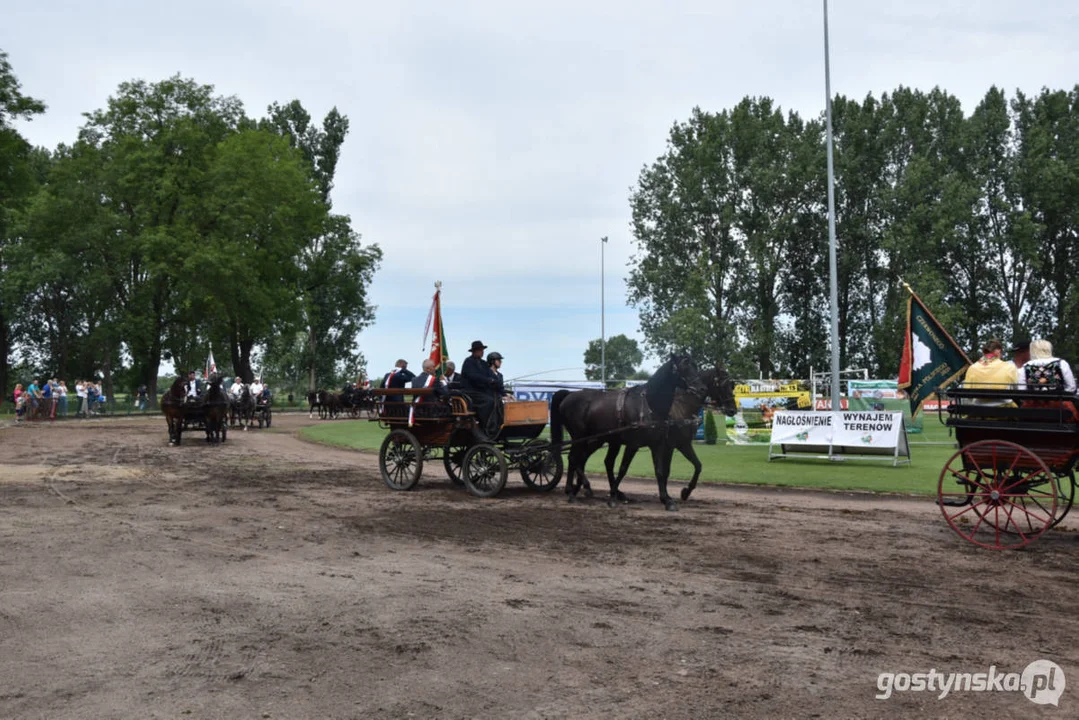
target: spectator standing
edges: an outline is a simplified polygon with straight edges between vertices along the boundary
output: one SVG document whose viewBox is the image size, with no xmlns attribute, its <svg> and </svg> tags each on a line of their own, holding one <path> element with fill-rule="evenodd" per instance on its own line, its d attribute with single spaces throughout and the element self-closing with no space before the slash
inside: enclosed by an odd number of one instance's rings
<svg viewBox="0 0 1079 720">
<path fill-rule="evenodd" d="M 28 420 L 33 420 L 39 414 L 40 401 L 41 395 L 39 386 L 35 378 L 28 386 L 25 393 L 28 395 L 25 415 Z"/>
<path fill-rule="evenodd" d="M 41 386 L 42 410 L 42 415 L 50 420 L 55 420 L 55 405 L 53 401 L 53 387 L 54 379 L 49 379 Z"/>
<path fill-rule="evenodd" d="M 55 387 L 56 400 L 59 406 L 61 417 L 66 417 L 67 411 L 67 390 L 65 381 L 62 380 L 57 383 L 56 389 Z"/>
<path fill-rule="evenodd" d="M 76 417 L 80 416 L 84 418 L 88 417 L 88 400 L 87 383 L 82 380 L 77 380 L 75 386 L 78 403 L 78 409 L 76 412 Z"/>
<path fill-rule="evenodd" d="M 141 384 L 138 388 L 136 394 L 136 401 L 138 409 L 142 412 L 146 411 L 148 403 L 148 389 L 145 384 Z"/>
</svg>

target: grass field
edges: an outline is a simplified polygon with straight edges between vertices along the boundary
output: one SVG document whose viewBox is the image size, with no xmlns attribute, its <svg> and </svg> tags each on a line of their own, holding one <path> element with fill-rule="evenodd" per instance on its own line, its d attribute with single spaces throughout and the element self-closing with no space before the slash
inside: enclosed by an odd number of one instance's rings
<svg viewBox="0 0 1079 720">
<path fill-rule="evenodd" d="M 934 414 L 925 418 L 925 433 L 910 435 L 912 464 L 892 468 L 889 462 L 850 460 L 841 462 L 785 458 L 769 461 L 767 444 L 745 446 L 696 444 L 696 450 L 703 466 L 701 482 L 734 483 L 926 495 L 935 494 L 942 466 L 955 451 L 947 429 L 940 424 Z M 376 452 L 387 432 L 370 421 L 335 421 L 303 429 L 300 435 L 315 442 Z M 587 470 L 595 488 L 601 490 L 606 487 L 603 463 L 603 450 L 589 461 Z M 630 475 L 642 477 L 654 477 L 649 451 L 642 449 L 631 464 Z M 671 474 L 672 479 L 687 480 L 692 477 L 693 466 L 676 451 Z"/>
</svg>

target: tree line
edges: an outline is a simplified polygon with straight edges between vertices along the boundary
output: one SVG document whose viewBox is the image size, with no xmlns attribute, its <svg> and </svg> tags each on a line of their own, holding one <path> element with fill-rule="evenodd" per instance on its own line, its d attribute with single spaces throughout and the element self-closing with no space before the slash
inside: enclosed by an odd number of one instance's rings
<svg viewBox="0 0 1079 720">
<path fill-rule="evenodd" d="M 965 114 L 958 99 L 940 88 L 927 92 L 906 88 L 860 100 L 836 96 L 833 108 L 840 350 L 842 367 L 868 368 L 877 378 L 896 375 L 905 329 L 907 295 L 899 280 L 907 281 L 971 356 L 987 337 L 1035 336 L 1050 339 L 1060 356 L 1079 358 L 1079 85 L 1070 91 L 1045 89 L 1033 96 L 990 88 L 971 113 Z M 697 357 L 725 360 L 737 374 L 803 378 L 829 365 L 829 280 L 824 116 L 807 120 L 764 97 L 747 97 L 734 107 L 717 113 L 698 110 L 671 128 L 665 153 L 642 171 L 630 197 L 636 254 L 628 279 L 629 303 L 640 311 L 642 330 L 651 351 L 687 348 Z"/>
<path fill-rule="evenodd" d="M 264 118 L 250 118 L 237 98 L 216 95 L 213 87 L 177 76 L 155 83 L 138 80 L 122 83 L 103 108 L 88 113 L 75 141 L 51 149 L 31 147 L 11 123 L 44 112 L 44 104 L 23 94 L 5 54 L 0 53 L 0 227 L 0 389 L 16 382 L 9 364 L 15 358 L 19 376 L 104 377 L 106 395 L 145 384 L 156 397 L 158 367 L 168 360 L 178 369 L 201 368 L 212 346 L 219 367 L 250 381 L 258 369 L 275 378 L 304 379 L 308 387 L 356 374 L 364 362 L 355 338 L 375 317 L 366 293 L 382 257 L 377 245 L 363 244 L 348 216 L 334 213 L 330 196 L 349 120 L 333 108 L 318 125 L 299 101 L 270 105 Z"/>
</svg>

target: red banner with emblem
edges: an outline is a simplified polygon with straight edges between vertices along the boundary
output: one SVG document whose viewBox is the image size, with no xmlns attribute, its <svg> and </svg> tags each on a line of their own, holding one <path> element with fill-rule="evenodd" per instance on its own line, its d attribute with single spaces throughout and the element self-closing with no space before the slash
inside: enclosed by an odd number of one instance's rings
<svg viewBox="0 0 1079 720">
<path fill-rule="evenodd" d="M 449 359 L 442 319 L 440 296 L 441 292 L 441 281 L 434 284 L 436 289 L 426 323 L 424 334 L 425 344 L 429 331 L 431 335 L 431 342 L 429 348 L 429 357 L 435 365 L 435 375 L 440 378 L 445 372 L 445 366 Z"/>
</svg>

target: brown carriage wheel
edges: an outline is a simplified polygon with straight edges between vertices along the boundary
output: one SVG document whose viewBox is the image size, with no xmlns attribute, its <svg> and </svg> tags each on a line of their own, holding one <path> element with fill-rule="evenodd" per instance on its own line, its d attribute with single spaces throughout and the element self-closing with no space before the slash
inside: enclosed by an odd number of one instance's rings
<svg viewBox="0 0 1079 720">
<path fill-rule="evenodd" d="M 1012 442 L 1000 440 L 982 440 L 966 446 L 953 455 L 943 467 L 938 484 L 938 503 L 949 526 L 961 537 L 981 547 L 992 549 L 1014 549 L 1022 547 L 1034 540 L 1055 524 L 1062 508 L 1056 478 L 1041 458 L 1027 448 Z"/>
<path fill-rule="evenodd" d="M 487 444 L 481 444 L 471 447 L 466 453 L 463 460 L 462 472 L 465 484 L 469 491 L 477 497 L 486 498 L 494 497 L 502 490 L 506 483 L 508 474 L 508 465 L 504 454 L 498 447 Z"/>
<path fill-rule="evenodd" d="M 404 429 L 395 429 L 388 434 L 381 445 L 379 456 L 379 466 L 381 477 L 387 486 L 395 490 L 410 490 L 416 486 L 422 473 L 423 457 L 423 449 L 413 434 Z"/>
<path fill-rule="evenodd" d="M 443 462 L 447 475 L 453 484 L 460 486 L 464 486 L 463 472 L 462 468 L 465 454 L 466 454 L 469 446 L 461 445 L 446 445 L 443 449 Z"/>
<path fill-rule="evenodd" d="M 561 454 L 545 442 L 535 442 L 533 447 L 526 445 L 524 454 L 521 459 L 520 472 L 523 480 L 531 488 L 541 492 L 548 492 L 557 487 L 561 480 L 564 468 Z"/>
</svg>

